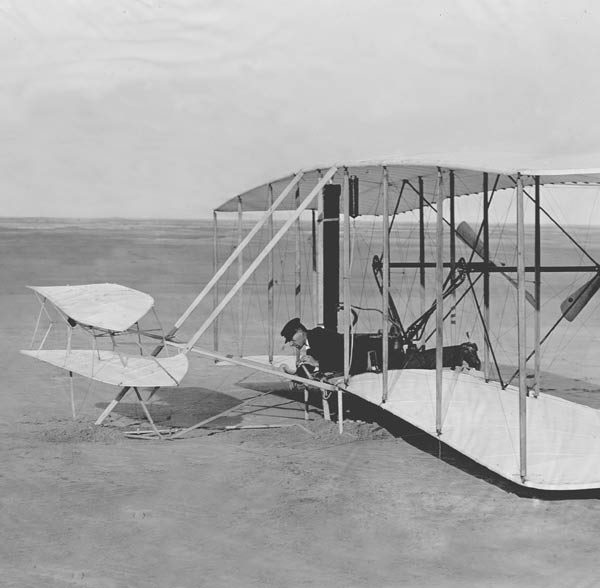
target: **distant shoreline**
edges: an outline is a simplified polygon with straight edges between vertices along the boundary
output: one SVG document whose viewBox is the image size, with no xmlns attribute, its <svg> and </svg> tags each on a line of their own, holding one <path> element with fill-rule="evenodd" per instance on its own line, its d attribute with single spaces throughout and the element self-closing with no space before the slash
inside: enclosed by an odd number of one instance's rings
<svg viewBox="0 0 600 588">
<path fill-rule="evenodd" d="M 47 230 L 63 228 L 96 229 L 113 229 L 142 228 L 146 226 L 165 228 L 170 226 L 205 227 L 213 225 L 213 220 L 208 218 L 194 218 L 190 219 L 172 218 L 149 218 L 87 217 L 4 217 L 0 216 L 0 228 L 28 230 L 27 229 Z M 237 213 L 221 213 L 218 219 L 218 225 L 237 225 Z M 592 230 L 600 228 L 600 224 L 563 224 L 563 228 L 568 228 Z M 256 212 L 253 217 L 243 219 L 243 227 L 252 228 L 260 217 Z M 419 225 L 417 221 L 396 220 L 395 226 L 414 226 Z M 357 223 L 373 224 L 378 217 L 366 217 L 357 219 Z M 542 224 L 542 229 L 546 230 L 554 225 L 547 221 Z M 282 224 L 286 221 L 275 217 L 275 224 Z M 301 222 L 310 226 L 311 221 L 305 218 Z M 505 223 L 505 228 L 512 228 L 514 223 Z M 503 225 L 490 223 L 490 227 L 499 227 Z M 526 227 L 533 229 L 533 223 L 526 223 Z"/>
</svg>

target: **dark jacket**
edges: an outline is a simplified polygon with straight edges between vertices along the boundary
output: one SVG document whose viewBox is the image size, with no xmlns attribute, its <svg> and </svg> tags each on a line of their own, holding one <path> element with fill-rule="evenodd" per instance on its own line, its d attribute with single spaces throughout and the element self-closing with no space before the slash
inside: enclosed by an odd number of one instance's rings
<svg viewBox="0 0 600 588">
<path fill-rule="evenodd" d="M 319 371 L 324 372 L 341 372 L 344 368 L 344 346 L 343 335 L 320 327 L 315 328 L 307 331 L 308 347 L 307 354 L 315 358 L 319 363 Z"/>
</svg>

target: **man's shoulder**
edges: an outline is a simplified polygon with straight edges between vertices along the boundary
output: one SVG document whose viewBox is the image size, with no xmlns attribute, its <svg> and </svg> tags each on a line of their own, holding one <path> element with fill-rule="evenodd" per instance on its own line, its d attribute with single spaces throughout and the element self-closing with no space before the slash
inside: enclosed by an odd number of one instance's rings
<svg viewBox="0 0 600 588">
<path fill-rule="evenodd" d="M 319 333 L 332 334 L 336 335 L 337 333 L 338 332 L 327 329 L 321 326 L 317 326 L 312 329 L 308 330 L 308 333 Z"/>
<path fill-rule="evenodd" d="M 343 336 L 335 331 L 330 330 L 320 326 L 309 330 L 307 332 L 309 339 L 328 339 L 332 340 L 341 338 Z"/>
</svg>

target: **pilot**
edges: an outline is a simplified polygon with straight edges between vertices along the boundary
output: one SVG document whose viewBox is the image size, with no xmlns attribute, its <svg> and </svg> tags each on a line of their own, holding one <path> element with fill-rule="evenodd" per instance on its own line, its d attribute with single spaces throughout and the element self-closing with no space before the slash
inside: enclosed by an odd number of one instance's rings
<svg viewBox="0 0 600 588">
<path fill-rule="evenodd" d="M 302 324 L 299 318 L 293 318 L 285 324 L 281 332 L 286 344 L 288 343 L 296 349 L 301 350 L 308 344 L 306 354 L 300 356 L 298 364 L 311 367 L 311 371 L 323 373 L 330 372 L 341 372 L 344 368 L 344 351 L 343 336 L 336 332 L 321 327 L 317 327 L 309 330 Z"/>
</svg>

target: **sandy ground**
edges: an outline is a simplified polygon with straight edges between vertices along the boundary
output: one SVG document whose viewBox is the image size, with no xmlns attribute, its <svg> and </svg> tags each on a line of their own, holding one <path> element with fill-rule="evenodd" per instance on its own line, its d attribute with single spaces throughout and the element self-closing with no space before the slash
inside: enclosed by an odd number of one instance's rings
<svg viewBox="0 0 600 588">
<path fill-rule="evenodd" d="M 9 587 L 111 587 L 388 586 L 597 586 L 599 582 L 600 493 L 526 494 L 409 426 L 356 403 L 348 405 L 346 432 L 339 436 L 336 425 L 322 420 L 317 402 L 313 403 L 308 423 L 303 420 L 303 406 L 283 382 L 239 368 L 221 368 L 195 357 L 182 389 L 159 391 L 150 407 L 160 427 L 188 426 L 255 396 L 251 403 L 182 440 L 168 441 L 127 439 L 123 432 L 146 427 L 140 407 L 127 396 L 102 428 L 92 424 L 116 390 L 76 379 L 78 418 L 70 418 L 67 380 L 60 371 L 17 354 L 28 346 L 38 308 L 26 285 L 117 281 L 154 294 L 164 324 L 171 324 L 210 275 L 209 262 L 199 263 L 199 251 L 208 256 L 209 232 L 182 231 L 173 238 L 158 238 L 154 226 L 126 230 L 91 224 L 80 227 L 3 228 L 0 295 L 2 376 L 0 525 L 3 539 L 0 549 L 1 585 Z M 593 380 L 552 379 L 555 388 L 597 408 L 600 388 Z M 263 430 L 224 431 L 219 427 L 243 424 L 303 425 Z"/>
</svg>

